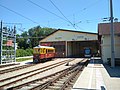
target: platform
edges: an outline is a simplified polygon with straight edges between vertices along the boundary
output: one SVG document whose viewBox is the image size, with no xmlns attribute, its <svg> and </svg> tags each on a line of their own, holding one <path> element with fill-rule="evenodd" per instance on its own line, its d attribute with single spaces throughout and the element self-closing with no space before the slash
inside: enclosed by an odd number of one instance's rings
<svg viewBox="0 0 120 90">
<path fill-rule="evenodd" d="M 85 67 L 85 68 L 75 83 L 72 90 L 120 90 L 120 66 L 116 66 L 115 68 L 112 68 L 108 65 L 103 65 L 101 60 L 99 59 L 95 59 L 95 58 L 91 60 L 87 67 Z"/>
</svg>

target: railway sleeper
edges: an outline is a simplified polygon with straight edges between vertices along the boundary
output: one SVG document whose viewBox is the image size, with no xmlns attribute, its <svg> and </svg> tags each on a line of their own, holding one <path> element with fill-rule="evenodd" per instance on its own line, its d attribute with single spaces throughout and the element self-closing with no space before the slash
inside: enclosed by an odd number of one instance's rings
<svg viewBox="0 0 120 90">
<path fill-rule="evenodd" d="M 70 74 L 71 73 L 67 74 L 68 75 L 62 76 L 63 78 L 59 79 L 59 81 L 56 81 L 57 82 L 49 86 L 48 86 L 48 90 L 50 89 L 57 90 L 61 89 L 62 86 L 63 88 L 67 88 L 68 86 L 72 86 L 74 84 L 73 82 L 74 82 L 74 80 L 77 78 L 75 77 L 77 75 L 77 73 L 79 71 L 75 72 L 76 74 L 73 74 L 72 73 Z M 70 79 L 70 78 L 72 78 Z M 73 70 L 72 70 L 73 71 Z M 76 71 L 76 70 L 75 71 Z M 80 70 L 81 71 L 81 70 Z M 72 74 L 72 75 L 71 74 Z M 75 75 L 75 76 L 74 75 Z M 46 90 L 46 89 L 45 89 Z"/>
<path fill-rule="evenodd" d="M 63 86 L 64 82 L 70 77 L 68 76 L 66 77 L 61 78 L 63 79 L 59 79 L 59 81 L 58 81 L 55 83 L 54 83 L 47 88 L 50 89 L 58 90 L 62 87 L 60 86 Z M 68 83 L 67 85 L 69 85 Z"/>
<path fill-rule="evenodd" d="M 37 80 L 32 83 L 35 83 L 40 84 L 38 86 L 44 83 L 45 83 L 46 78 L 45 78 L 41 80 Z M 21 85 L 18 85 L 17 88 L 15 85 L 16 88 L 12 90 L 17 90 L 23 87 L 25 86 Z M 61 73 L 57 73 L 56 75 L 59 76 L 63 71 Z M 29 84 L 27 83 L 23 84 L 29 86 Z M 54 76 L 55 78 L 56 76 L 54 74 Z M 10 87 L 13 88 L 15 87 Z M 50 78 L 49 77 L 49 79 L 50 79 Z M 49 80 L 48 79 L 48 81 L 49 81 Z M 10 90 L 11 90 L 11 89 L 10 88 Z M 21 89 L 21 90 L 22 90 L 23 89 Z"/>
<path fill-rule="evenodd" d="M 70 83 L 69 81 L 69 86 L 73 86 L 74 84 L 75 83 L 71 81 Z"/>
<path fill-rule="evenodd" d="M 42 81 L 37 81 L 36 84 L 40 84 L 39 85 L 43 83 Z"/>
<path fill-rule="evenodd" d="M 56 76 L 60 76 L 58 75 L 54 76 L 53 76 L 45 78 L 44 80 L 47 79 L 45 80 L 50 80 L 56 77 Z"/>
<path fill-rule="evenodd" d="M 51 90 L 59 90 L 60 88 L 60 86 L 49 86 L 48 89 Z"/>
<path fill-rule="evenodd" d="M 64 79 L 60 79 L 58 80 L 63 82 L 66 81 L 67 78 L 62 78 Z"/>
<path fill-rule="evenodd" d="M 63 79 L 59 79 L 59 81 L 57 81 L 51 85 L 47 87 L 49 88 L 47 89 L 51 89 L 50 90 L 52 89 L 55 90 L 59 90 L 64 84 L 66 81 L 71 75 L 69 75 L 65 77 L 63 78 L 65 79 L 61 78 Z M 74 83 L 70 83 L 72 82 L 70 80 L 67 84 L 66 82 L 66 87 L 69 85 L 71 85 L 71 88 Z M 56 87 L 57 87 L 57 88 L 56 89 Z M 58 89 L 58 87 L 59 87 L 59 88 Z"/>
<path fill-rule="evenodd" d="M 58 86 L 62 86 L 64 84 L 62 83 L 53 83 L 53 85 Z"/>
<path fill-rule="evenodd" d="M 48 70 L 54 67 L 58 65 L 60 66 L 61 65 L 67 61 L 63 61 L 63 62 L 53 64 L 52 66 L 45 70 Z M 9 79 L 14 78 L 16 77 L 16 76 L 12 76 L 14 77 L 11 77 L 1 80 L 2 82 Z M 24 73 L 17 75 L 18 76 L 17 77 L 22 75 L 27 74 L 33 72 L 31 71 Z M 37 74 L 41 72 L 46 71 L 44 70 L 42 71 L 37 72 L 34 74 Z M 40 68 L 35 70 L 34 71 L 34 72 L 38 70 L 40 70 Z M 44 69 L 46 67 L 45 65 Z M 43 67 L 42 66 L 42 68 L 43 68 Z M 54 65 L 55 65 L 55 66 L 54 66 Z"/>
<path fill-rule="evenodd" d="M 34 84 L 30 84 L 30 86 L 35 86 L 40 85 L 36 83 L 32 83 Z"/>
<path fill-rule="evenodd" d="M 19 89 L 20 90 L 27 90 L 33 87 L 29 86 L 26 86 Z"/>
<path fill-rule="evenodd" d="M 47 79 L 43 79 L 42 82 L 44 83 L 48 81 L 54 79 L 52 78 L 45 78 Z"/>
<path fill-rule="evenodd" d="M 69 87 L 65 88 L 65 90 L 72 90 L 72 87 L 67 86 Z"/>
<path fill-rule="evenodd" d="M 25 86 L 19 89 L 20 90 L 25 90 L 23 89 L 27 90 L 31 90 L 31 88 L 33 88 L 43 84 L 43 81 L 42 83 L 38 83 L 30 84 L 27 86 Z M 27 87 L 28 87 L 28 88 L 27 89 Z"/>
<path fill-rule="evenodd" d="M 62 89 L 65 88 L 66 88 L 71 85 L 71 86 L 75 83 L 71 82 L 75 79 L 75 77 L 71 77 L 70 75 L 69 79 L 68 77 L 62 86 L 61 85 Z M 73 76 L 75 74 L 71 75 Z M 71 78 L 71 79 L 70 80 L 70 78 Z"/>
<path fill-rule="evenodd" d="M 69 75 L 65 75 L 67 76 L 64 76 L 58 80 L 60 80 L 65 79 L 69 77 Z"/>
<path fill-rule="evenodd" d="M 37 82 L 33 82 L 37 84 L 31 84 L 29 85 L 29 89 L 30 89 L 30 87 L 33 88 L 39 86 L 40 84 L 42 84 L 48 81 L 48 80 L 47 78 L 43 79 L 43 80 L 38 82 L 38 85 Z M 21 90 L 25 88 L 21 88 Z M 64 83 L 64 82 L 62 81 Z M 50 78 L 49 78 L 50 79 Z M 40 82 L 40 83 L 39 82 Z M 62 84 L 61 85 L 62 85 Z M 26 87 L 25 87 L 26 88 Z"/>
<path fill-rule="evenodd" d="M 64 77 L 60 79 L 62 80 L 61 83 L 63 84 L 66 79 L 64 79 L 68 77 L 68 79 L 70 75 L 68 74 L 69 75 L 62 76 Z M 24 88 L 20 89 L 23 90 L 23 89 Z M 28 87 L 30 87 L 29 85 Z M 56 90 L 55 88 L 54 90 Z M 59 75 L 58 74 L 58 76 L 59 76 Z M 46 81 L 47 81 L 47 80 L 46 79 Z M 63 80 L 64 80 L 64 81 L 63 82 Z M 59 80 L 59 82 L 60 82 L 60 81 Z M 52 86 L 52 85 L 51 84 L 51 86 Z M 53 86 L 54 86 L 54 85 L 53 84 Z M 59 90 L 59 89 L 58 88 L 58 90 Z"/>
<path fill-rule="evenodd" d="M 31 65 L 29 65 L 17 66 L 7 69 L 0 70 L 0 74 L 2 74 L 15 71 L 18 70 L 23 69 L 30 66 L 33 66 L 33 64 Z"/>
<path fill-rule="evenodd" d="M 40 73 L 40 71 L 34 74 L 34 75 L 39 73 Z M 19 81 L 18 79 L 17 81 L 14 81 L 11 83 Z M 24 79 L 27 78 L 29 78 L 25 76 Z M 54 65 L 52 68 L 55 67 Z M 58 64 L 61 65 L 61 64 L 62 63 Z M 23 79 L 22 77 L 21 81 Z M 51 68 L 51 67 L 50 66 L 50 68 Z M 19 76 L 20 76 L 20 75 L 19 74 Z M 47 81 L 47 80 L 46 79 L 46 81 Z M 32 75 L 32 76 L 33 76 L 33 75 Z"/>
<path fill-rule="evenodd" d="M 56 81 L 56 83 L 63 84 L 65 82 L 61 81 Z"/>
</svg>

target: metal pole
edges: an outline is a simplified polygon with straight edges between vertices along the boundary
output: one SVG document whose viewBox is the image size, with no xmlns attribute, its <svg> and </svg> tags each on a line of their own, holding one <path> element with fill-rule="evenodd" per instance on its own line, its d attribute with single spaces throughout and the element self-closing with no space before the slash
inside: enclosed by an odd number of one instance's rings
<svg viewBox="0 0 120 90">
<path fill-rule="evenodd" d="M 16 27 L 14 25 L 14 60 L 16 63 Z"/>
<path fill-rule="evenodd" d="M 68 50 L 67 41 L 65 41 L 66 43 L 66 58 L 68 54 Z"/>
<path fill-rule="evenodd" d="M 114 16 L 113 18 L 113 13 L 112 0 L 110 0 L 110 15 L 111 25 L 110 29 L 112 30 L 110 30 L 111 34 L 111 67 L 115 67 L 115 58 L 114 45 L 114 33 L 113 26 L 113 22 Z"/>
<path fill-rule="evenodd" d="M 1 39 L 3 39 L 2 34 L 3 36 L 2 31 L 2 22 L 1 20 L 1 25 L 0 30 L 1 28 L 0 33 L 0 64 L 2 64 L 2 44 L 3 40 Z"/>
</svg>

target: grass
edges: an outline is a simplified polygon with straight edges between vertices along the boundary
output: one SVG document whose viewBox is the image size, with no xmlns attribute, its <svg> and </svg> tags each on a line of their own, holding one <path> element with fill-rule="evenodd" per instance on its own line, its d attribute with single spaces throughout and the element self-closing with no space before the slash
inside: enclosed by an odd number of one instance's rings
<svg viewBox="0 0 120 90">
<path fill-rule="evenodd" d="M 21 59 L 16 59 L 17 62 L 20 62 L 28 60 L 32 60 L 32 58 L 19 58 Z"/>
</svg>

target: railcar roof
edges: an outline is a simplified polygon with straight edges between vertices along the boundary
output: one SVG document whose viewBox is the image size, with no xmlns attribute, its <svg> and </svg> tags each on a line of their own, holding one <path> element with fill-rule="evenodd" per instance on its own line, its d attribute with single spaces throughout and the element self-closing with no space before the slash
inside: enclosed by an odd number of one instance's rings
<svg viewBox="0 0 120 90">
<path fill-rule="evenodd" d="M 37 46 L 33 48 L 45 48 L 54 49 L 54 47 L 44 46 Z"/>
</svg>

